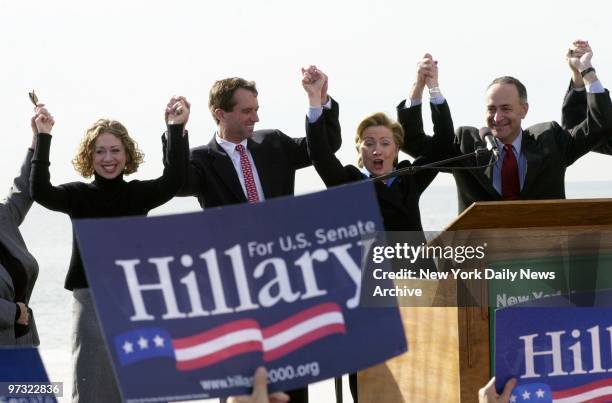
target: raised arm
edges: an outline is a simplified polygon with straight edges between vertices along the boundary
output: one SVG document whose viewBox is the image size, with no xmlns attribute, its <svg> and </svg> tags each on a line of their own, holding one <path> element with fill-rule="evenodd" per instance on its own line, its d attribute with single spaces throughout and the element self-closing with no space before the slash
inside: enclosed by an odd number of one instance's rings
<svg viewBox="0 0 612 403">
<path fill-rule="evenodd" d="M 404 143 L 402 150 L 414 158 L 425 157 L 424 163 L 448 157 L 454 153 L 454 142 L 453 123 L 448 106 L 441 92 L 438 80 L 438 64 L 430 54 L 426 54 L 417 65 L 415 81 L 411 88 L 408 99 L 397 106 L 398 119 L 404 130 Z M 425 86 L 429 89 L 432 118 L 434 125 L 434 136 L 428 136 L 424 131 L 422 117 L 422 96 Z"/>
<path fill-rule="evenodd" d="M 324 81 L 321 91 L 321 105 L 325 107 L 327 113 L 322 114 L 325 120 L 326 118 L 327 132 L 327 138 L 331 149 L 335 154 L 340 148 L 342 143 L 341 130 L 339 119 L 339 111 L 338 104 L 331 99 L 328 94 L 328 76 L 322 71 L 317 69 Z"/>
<path fill-rule="evenodd" d="M 140 189 L 139 190 L 140 195 L 146 204 L 148 209 L 152 209 L 165 203 L 175 196 L 179 190 L 183 187 L 187 170 L 188 150 L 187 133 L 185 128 L 189 118 L 190 110 L 190 104 L 183 96 L 176 96 L 171 98 L 166 107 L 164 114 L 167 129 L 168 140 L 163 144 L 165 160 L 163 173 L 160 177 L 156 179 L 139 182 Z"/>
<path fill-rule="evenodd" d="M 311 67 L 307 69 L 302 69 L 302 85 L 308 97 L 309 105 L 309 115 L 306 120 L 306 138 L 310 156 L 312 163 L 327 187 L 334 186 L 348 182 L 344 167 L 336 157 L 329 141 L 328 132 L 339 126 L 337 115 L 332 112 L 337 106 L 332 107 L 332 111 L 327 111 L 322 109 L 322 102 L 321 95 L 327 80 L 317 74 Z M 333 100 L 331 104 L 336 104 Z"/>
<path fill-rule="evenodd" d="M 328 85 L 328 77 L 314 65 L 302 69 L 303 79 L 308 76 L 307 80 L 313 84 L 316 84 L 316 101 L 313 97 L 309 112 L 309 116 L 313 116 L 317 119 L 320 115 L 325 121 L 326 131 L 325 137 L 333 154 L 341 147 L 341 131 L 338 118 L 339 114 L 339 109 L 338 104 L 329 97 L 327 93 Z M 311 165 L 312 161 L 306 139 L 302 138 L 290 138 L 291 143 L 287 144 L 288 150 L 291 154 L 291 159 L 295 169 L 303 168 Z"/>
<path fill-rule="evenodd" d="M 31 162 L 35 145 L 37 131 L 33 117 L 31 123 L 33 133 L 31 146 L 28 150 L 23 163 L 22 163 L 19 174 L 15 178 L 6 198 L 0 205 L 0 213 L 10 219 L 18 227 L 23 221 L 33 202 L 30 193 L 30 185 L 29 183 L 31 167 Z"/>
<path fill-rule="evenodd" d="M 398 119 L 404 130 L 404 143 L 402 150 L 417 159 L 414 164 L 421 165 L 453 156 L 456 152 L 453 123 L 449 107 L 441 92 L 438 79 L 438 64 L 430 54 L 425 54 L 424 58 L 417 64 L 417 71 L 415 81 L 411 88 L 408 100 L 410 104 L 408 108 L 404 101 L 397 106 Z M 426 85 L 430 95 L 431 116 L 434 126 L 434 136 L 428 136 L 424 131 L 422 117 L 422 95 Z"/>
<path fill-rule="evenodd" d="M 51 132 L 54 124 L 54 119 L 43 104 L 39 104 L 36 108 L 36 113 L 33 119 L 36 127 L 36 144 L 32 162 L 30 177 L 30 189 L 33 200 L 49 209 L 68 213 L 70 210 L 70 202 L 69 191 L 62 186 L 56 187 L 51 184 L 49 171 L 50 161 Z"/>
<path fill-rule="evenodd" d="M 588 41 L 576 40 L 571 45 L 566 54 L 566 61 L 570 69 L 571 75 L 571 79 L 570 84 L 564 98 L 562 108 L 562 119 L 561 123 L 563 128 L 569 130 L 575 127 L 586 119 L 587 104 L 585 84 L 580 72 L 572 63 L 571 60 L 574 57 L 580 57 L 588 52 L 592 52 Z"/>
<path fill-rule="evenodd" d="M 607 153 L 608 145 L 611 139 L 612 131 L 612 106 L 608 91 L 604 89 L 591 62 L 593 53 L 588 43 L 577 51 L 568 52 L 568 62 L 574 70 L 579 71 L 587 91 L 586 100 L 586 117 L 582 122 L 569 130 L 569 134 L 559 138 L 560 144 L 565 150 L 566 164 L 570 165 L 577 159 L 589 151 L 596 149 L 601 152 Z"/>
<path fill-rule="evenodd" d="M 455 155 L 454 134 L 454 127 L 449 107 L 441 92 L 439 83 L 438 64 L 429 53 L 418 63 L 416 78 L 410 94 L 410 103 L 420 103 L 424 85 L 427 86 L 430 96 L 430 108 L 434 134 L 430 137 L 424 133 L 422 125 L 421 110 L 415 107 L 416 111 L 408 111 L 413 114 L 401 119 L 401 123 L 405 130 L 410 130 L 414 133 L 420 133 L 419 138 L 424 142 L 418 146 L 419 153 L 415 155 L 414 165 L 424 165 L 447 158 Z M 423 192 L 436 176 L 437 170 L 425 170 L 418 173 L 415 178 L 419 192 Z M 405 148 L 418 148 L 406 143 L 411 140 L 405 132 Z M 411 118 L 415 120 L 416 124 L 410 122 Z M 418 112 L 418 116 L 414 115 Z"/>
</svg>

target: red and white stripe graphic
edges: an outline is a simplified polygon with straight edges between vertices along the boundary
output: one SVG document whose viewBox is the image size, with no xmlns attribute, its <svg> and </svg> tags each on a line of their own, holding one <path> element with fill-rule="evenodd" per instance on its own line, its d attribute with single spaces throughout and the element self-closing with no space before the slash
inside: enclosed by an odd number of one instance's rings
<svg viewBox="0 0 612 403">
<path fill-rule="evenodd" d="M 178 339 L 172 341 L 175 353 L 177 369 L 187 371 L 208 366 L 244 353 L 263 351 L 263 361 L 272 361 L 315 341 L 332 334 L 342 334 L 346 333 L 342 311 L 338 305 L 333 303 L 324 303 L 304 310 L 280 322 L 266 328 L 262 329 L 257 321 L 250 319 L 234 321 L 195 335 Z"/>
<path fill-rule="evenodd" d="M 334 333 L 346 333 L 343 316 L 341 309 L 338 305 L 331 303 L 326 303 L 305 310 L 263 330 L 264 340 L 264 361 L 272 361 L 289 353 L 305 345 Z"/>
<path fill-rule="evenodd" d="M 263 340 L 259 324 L 253 320 L 238 320 L 186 338 L 176 339 L 172 341 L 175 352 L 177 370 L 191 370 L 214 364 L 240 354 L 257 351 L 262 351 L 262 344 Z"/>
<path fill-rule="evenodd" d="M 612 401 L 612 378 L 608 378 L 574 388 L 552 392 L 553 402 L 558 403 L 573 403 L 578 402 L 601 403 L 608 403 Z"/>
</svg>

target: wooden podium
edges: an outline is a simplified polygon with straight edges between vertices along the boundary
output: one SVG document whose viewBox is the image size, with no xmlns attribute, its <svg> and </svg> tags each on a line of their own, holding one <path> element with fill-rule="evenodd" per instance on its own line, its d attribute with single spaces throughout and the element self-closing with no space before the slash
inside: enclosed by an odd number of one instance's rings
<svg viewBox="0 0 612 403">
<path fill-rule="evenodd" d="M 490 319 L 488 306 L 461 307 L 443 302 L 434 303 L 434 307 L 400 307 L 405 331 L 408 341 L 408 352 L 384 363 L 359 372 L 358 376 L 359 398 L 360 403 L 379 402 L 476 402 L 478 389 L 485 385 L 491 376 L 490 365 Z M 600 238 L 601 231 L 612 231 L 612 199 L 585 199 L 581 200 L 551 200 L 474 203 L 453 221 L 439 237 L 429 242 L 435 244 L 440 238 L 452 231 L 470 231 L 473 237 L 483 236 L 490 247 L 486 254 L 488 261 L 544 256 L 552 250 L 560 248 L 568 248 L 556 234 L 572 233 L 570 246 L 572 253 L 589 253 L 604 249 L 612 252 L 612 233 Z M 434 293 L 437 300 L 457 300 L 457 288 L 427 282 L 424 286 L 424 293 L 428 291 Z M 529 233 L 529 239 L 517 242 L 510 234 L 522 229 Z M 384 334 L 380 339 L 372 342 L 384 342 Z M 493 229 L 501 231 L 478 231 Z"/>
</svg>

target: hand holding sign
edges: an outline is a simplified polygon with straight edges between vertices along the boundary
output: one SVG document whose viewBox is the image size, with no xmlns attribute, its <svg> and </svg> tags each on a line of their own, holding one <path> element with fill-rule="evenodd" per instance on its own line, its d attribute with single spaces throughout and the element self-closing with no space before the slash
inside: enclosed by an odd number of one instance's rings
<svg viewBox="0 0 612 403">
<path fill-rule="evenodd" d="M 253 384 L 253 393 L 249 396 L 245 396 L 231 397 L 228 399 L 228 403 L 285 403 L 289 401 L 289 396 L 283 392 L 278 392 L 268 395 L 267 382 L 267 370 L 263 367 L 259 367 L 255 372 Z"/>
</svg>

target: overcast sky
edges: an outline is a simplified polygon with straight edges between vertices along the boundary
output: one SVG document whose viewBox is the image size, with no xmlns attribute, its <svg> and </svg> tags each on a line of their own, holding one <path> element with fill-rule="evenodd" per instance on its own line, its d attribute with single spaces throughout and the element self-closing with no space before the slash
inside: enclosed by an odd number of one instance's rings
<svg viewBox="0 0 612 403">
<path fill-rule="evenodd" d="M 85 129 L 99 117 L 111 117 L 123 122 L 146 154 L 146 162 L 133 178 L 150 178 L 161 174 L 161 147 L 159 137 L 164 128 L 163 107 L 172 94 L 183 94 L 193 103 L 189 126 L 191 146 L 209 142 L 216 127 L 207 109 L 207 93 L 214 79 L 237 75 L 258 82 L 260 113 L 259 128 L 277 128 L 292 136 L 303 136 L 306 97 L 300 85 L 299 66 L 314 63 L 330 75 L 330 93 L 340 102 L 344 143 L 338 155 L 344 163 L 354 163 L 356 155 L 353 142 L 355 126 L 367 114 L 380 110 L 394 116 L 395 105 L 406 96 L 415 73 L 415 65 L 424 52 L 431 52 L 439 62 L 441 87 L 450 104 L 455 125 L 484 125 L 484 88 L 493 77 L 512 74 L 524 82 L 529 92 L 530 109 L 524 125 L 560 119 L 560 104 L 570 75 L 563 56 L 573 38 L 589 39 L 595 52 L 593 62 L 605 87 L 612 83 L 612 28 L 609 1 L 582 3 L 565 1 L 377 1 L 356 0 L 346 1 L 164 1 L 0 1 L 0 42 L 2 46 L 0 111 L 4 124 L 0 183 L 8 186 L 30 141 L 29 120 L 33 112 L 26 93 L 33 87 L 55 117 L 51 173 L 54 184 L 80 179 L 69 163 Z M 591 154 L 568 169 L 567 180 L 612 180 L 612 159 Z M 322 188 L 322 183 L 312 169 L 297 175 L 298 193 Z M 453 183 L 450 175 L 439 175 L 437 183 Z M 427 111 L 427 128 L 431 128 Z"/>
</svg>

